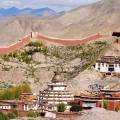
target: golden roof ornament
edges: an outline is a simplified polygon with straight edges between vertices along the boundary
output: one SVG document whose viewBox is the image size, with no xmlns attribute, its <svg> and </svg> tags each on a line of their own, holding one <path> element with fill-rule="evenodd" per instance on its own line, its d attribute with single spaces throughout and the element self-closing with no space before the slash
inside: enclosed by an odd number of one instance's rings
<svg viewBox="0 0 120 120">
<path fill-rule="evenodd" d="M 59 68 L 58 67 L 56 72 L 54 72 L 55 74 L 52 80 L 52 82 L 64 82 L 64 81 Z"/>
</svg>

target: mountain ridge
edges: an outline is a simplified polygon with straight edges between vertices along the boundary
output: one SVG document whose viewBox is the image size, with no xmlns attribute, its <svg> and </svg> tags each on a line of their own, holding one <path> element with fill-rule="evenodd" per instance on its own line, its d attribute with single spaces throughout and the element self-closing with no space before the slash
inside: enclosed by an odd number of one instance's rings
<svg viewBox="0 0 120 120">
<path fill-rule="evenodd" d="M 10 7 L 12 8 L 5 8 L 7 9 L 3 8 L 0 8 L 0 16 L 4 17 L 5 16 L 14 16 L 25 15 L 40 16 L 53 16 L 58 14 L 53 10 L 47 7 L 35 9 L 31 8 L 25 8 L 21 9 L 14 7 Z"/>
<path fill-rule="evenodd" d="M 9 42 L 13 42 L 19 39 L 28 34 L 32 31 L 34 32 L 38 32 L 52 37 L 67 38 L 72 39 L 78 38 L 82 38 L 96 33 L 101 32 L 104 34 L 106 34 L 110 33 L 114 31 L 120 31 L 120 13 L 117 11 L 120 11 L 120 0 L 115 1 L 113 0 L 102 0 L 95 3 L 83 6 L 78 7 L 78 8 L 68 12 L 63 13 L 63 15 L 60 15 L 51 17 L 47 17 L 43 18 L 39 16 L 26 16 L 28 15 L 21 16 L 17 16 L 11 17 L 5 22 L 1 22 L 0 20 L 0 30 L 1 28 L 0 36 L 0 40 L 3 42 L 1 43 L 9 44 Z M 24 10 L 28 10 L 30 9 L 26 9 Z M 20 31 L 19 29 L 20 27 Z"/>
</svg>

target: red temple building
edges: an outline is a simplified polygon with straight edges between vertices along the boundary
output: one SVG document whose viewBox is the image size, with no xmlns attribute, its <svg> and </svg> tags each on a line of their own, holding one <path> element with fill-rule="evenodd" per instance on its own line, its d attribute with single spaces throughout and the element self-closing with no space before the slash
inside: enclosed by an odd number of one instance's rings
<svg viewBox="0 0 120 120">
<path fill-rule="evenodd" d="M 95 107 L 100 107 L 105 108 L 109 110 L 116 110 L 117 107 L 120 107 L 120 84 L 116 85 L 113 87 L 105 89 L 102 89 L 96 94 L 91 93 L 93 94 L 89 93 L 90 94 L 80 94 L 79 96 L 75 96 L 75 103 L 79 104 L 82 108 L 87 109 L 89 109 Z"/>
</svg>

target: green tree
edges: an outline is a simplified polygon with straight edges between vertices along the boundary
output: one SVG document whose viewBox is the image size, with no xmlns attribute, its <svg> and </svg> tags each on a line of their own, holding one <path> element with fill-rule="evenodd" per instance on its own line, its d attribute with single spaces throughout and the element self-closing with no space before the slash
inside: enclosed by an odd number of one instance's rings
<svg viewBox="0 0 120 120">
<path fill-rule="evenodd" d="M 64 112 L 65 110 L 65 104 L 63 103 L 59 104 L 57 107 L 57 111 L 60 112 Z"/>
<path fill-rule="evenodd" d="M 12 113 L 8 113 L 7 115 L 9 119 L 15 119 L 16 117 L 16 115 L 15 114 L 11 112 Z"/>
<path fill-rule="evenodd" d="M 120 111 L 120 106 L 117 106 L 115 109 L 116 112 Z"/>
<path fill-rule="evenodd" d="M 21 85 L 20 85 L 16 87 L 15 88 L 14 90 L 15 98 L 19 98 L 19 97 L 21 94 L 23 90 L 22 89 Z"/>
<path fill-rule="evenodd" d="M 12 90 L 13 89 L 8 89 L 4 91 L 2 95 L 2 98 L 6 100 L 11 100 L 15 98 L 14 93 Z"/>
<path fill-rule="evenodd" d="M 72 105 L 72 107 L 70 109 L 71 112 L 77 112 L 82 111 L 82 107 L 79 105 Z"/>
<path fill-rule="evenodd" d="M 27 93 L 31 92 L 31 90 L 30 86 L 26 83 L 25 83 L 20 87 L 22 87 L 22 91 L 23 93 Z"/>
<path fill-rule="evenodd" d="M 29 111 L 27 115 L 27 117 L 35 117 L 33 118 L 37 117 L 37 113 L 33 111 Z"/>
<path fill-rule="evenodd" d="M 8 100 L 19 99 L 20 95 L 23 93 L 27 93 L 31 92 L 31 89 L 29 85 L 25 83 L 22 84 L 15 87 L 11 87 L 4 90 L 0 91 L 0 99 L 3 100 Z"/>
<path fill-rule="evenodd" d="M 6 116 L 8 115 L 3 114 L 5 113 L 0 112 L 0 120 L 8 120 L 10 119 Z"/>
<path fill-rule="evenodd" d="M 12 113 L 14 113 L 17 118 L 19 115 L 18 111 L 17 110 L 13 110 Z"/>
<path fill-rule="evenodd" d="M 108 109 L 108 102 L 109 101 L 105 100 L 103 102 L 103 108 Z"/>
</svg>

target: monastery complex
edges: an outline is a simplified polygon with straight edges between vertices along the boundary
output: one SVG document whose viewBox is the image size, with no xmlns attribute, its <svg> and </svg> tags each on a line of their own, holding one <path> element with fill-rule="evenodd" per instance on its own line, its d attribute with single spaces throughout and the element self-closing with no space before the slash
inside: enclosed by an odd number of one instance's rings
<svg viewBox="0 0 120 120">
<path fill-rule="evenodd" d="M 50 83 L 48 83 L 47 87 L 44 91 L 39 91 L 38 95 L 31 93 L 25 93 L 21 94 L 21 96 L 19 100 L 0 100 L 0 111 L 7 112 L 11 111 L 14 109 L 18 111 L 22 116 L 24 116 L 31 110 L 39 112 L 46 112 L 48 111 L 57 112 L 57 106 L 62 103 L 65 105 L 65 111 L 70 111 L 70 107 L 69 102 L 79 105 L 84 109 L 90 109 L 96 107 L 105 108 L 109 110 L 116 110 L 119 106 L 120 108 L 120 84 L 119 84 L 112 86 L 106 87 L 97 85 L 97 91 L 88 91 L 85 93 L 78 92 L 80 93 L 79 95 L 75 95 L 70 91 L 68 90 L 67 85 L 62 77 L 60 72 L 58 70 L 53 77 Z M 89 42 L 94 41 L 99 38 L 103 37 L 102 35 L 98 34 L 93 35 L 88 37 L 81 40 L 69 40 L 54 38 L 47 37 L 37 33 L 31 33 L 31 34 L 25 37 L 21 40 L 15 44 L 7 47 L 1 48 L 0 49 L 0 54 L 5 54 L 13 51 L 20 48 L 29 43 L 31 38 L 38 39 L 45 39 L 45 40 L 50 42 L 51 43 L 55 43 L 63 45 L 76 45 L 80 44 L 81 45 Z M 99 72 L 106 75 L 119 74 L 120 74 L 120 57 L 118 56 L 103 56 L 97 60 L 94 66 L 94 69 Z M 119 41 L 120 33 L 112 33 L 115 38 L 117 43 L 119 43 Z"/>
</svg>

